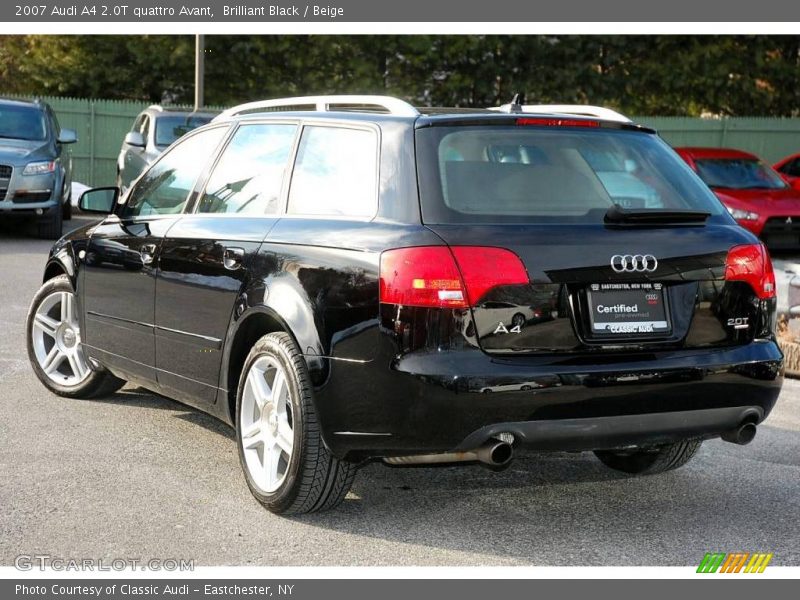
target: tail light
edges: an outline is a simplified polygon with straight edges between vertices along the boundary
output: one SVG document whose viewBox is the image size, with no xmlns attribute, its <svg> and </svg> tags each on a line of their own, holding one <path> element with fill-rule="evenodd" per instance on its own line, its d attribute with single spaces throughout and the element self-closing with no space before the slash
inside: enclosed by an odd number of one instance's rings
<svg viewBox="0 0 800 600">
<path fill-rule="evenodd" d="M 755 292 L 759 299 L 768 299 L 776 296 L 776 282 L 771 260 L 764 245 L 759 243 L 735 246 L 729 250 L 726 260 L 725 281 L 742 281 L 748 283 Z"/>
<path fill-rule="evenodd" d="M 395 249 L 382 252 L 380 266 L 380 302 L 408 306 L 443 308 L 465 308 L 476 305 L 489 290 L 498 286 L 529 284 L 529 279 L 525 268 L 517 255 L 506 249 L 487 247 L 461 246 L 450 248 L 443 246 L 431 246 Z"/>
<path fill-rule="evenodd" d="M 583 119 L 557 118 L 553 118 L 549 117 L 545 118 L 533 117 L 535 118 L 518 118 L 515 125 L 528 126 L 563 127 L 587 127 L 591 128 L 600 127 L 600 121 Z"/>
</svg>

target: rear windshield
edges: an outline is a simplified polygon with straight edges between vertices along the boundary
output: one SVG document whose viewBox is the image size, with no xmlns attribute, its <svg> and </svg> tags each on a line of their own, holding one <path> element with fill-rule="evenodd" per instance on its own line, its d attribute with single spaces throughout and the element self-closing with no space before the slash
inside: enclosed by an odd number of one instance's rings
<svg viewBox="0 0 800 600">
<path fill-rule="evenodd" d="M 645 209 L 698 210 L 717 215 L 725 210 L 713 194 L 663 140 L 650 133 L 606 128 L 565 128 L 493 125 L 489 126 L 430 127 L 416 131 L 423 218 L 426 223 L 577 221 L 590 223 L 602 221 L 606 211 L 615 203 L 626 208 Z"/>
<path fill-rule="evenodd" d="M 200 116 L 196 115 L 180 116 L 162 116 L 156 119 L 155 142 L 157 146 L 166 147 L 188 132 L 210 122 L 212 116 Z"/>
<path fill-rule="evenodd" d="M 0 104 L 0 138 L 42 141 L 47 137 L 45 118 L 43 111 L 35 107 Z"/>
<path fill-rule="evenodd" d="M 760 161 L 753 159 L 696 159 L 695 161 L 700 177 L 711 187 L 717 187 L 731 189 L 780 189 L 788 187 L 782 178 L 769 167 Z"/>
</svg>

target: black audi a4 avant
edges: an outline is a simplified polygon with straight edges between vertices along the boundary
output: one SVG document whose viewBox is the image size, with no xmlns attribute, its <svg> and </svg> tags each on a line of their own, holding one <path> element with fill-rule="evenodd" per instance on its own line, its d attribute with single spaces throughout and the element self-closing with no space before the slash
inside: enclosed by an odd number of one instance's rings
<svg viewBox="0 0 800 600">
<path fill-rule="evenodd" d="M 235 107 L 173 145 L 121 195 L 115 187 L 86 191 L 80 207 L 108 215 L 55 243 L 27 320 L 28 348 L 33 370 L 48 389 L 62 396 L 82 398 L 110 394 L 128 381 L 203 410 L 234 426 L 243 472 L 252 494 L 272 512 L 299 513 L 330 508 L 344 500 L 359 465 L 377 459 L 393 466 L 477 461 L 497 470 L 509 464 L 517 451 L 593 451 L 606 466 L 629 473 L 657 473 L 684 465 L 710 437 L 745 445 L 772 409 L 783 381 L 782 355 L 775 341 L 776 290 L 770 257 L 755 236 L 738 226 L 714 195 L 656 133 L 604 108 L 507 105 L 495 110 L 419 109 L 392 97 L 332 96 L 256 102 Z"/>
</svg>

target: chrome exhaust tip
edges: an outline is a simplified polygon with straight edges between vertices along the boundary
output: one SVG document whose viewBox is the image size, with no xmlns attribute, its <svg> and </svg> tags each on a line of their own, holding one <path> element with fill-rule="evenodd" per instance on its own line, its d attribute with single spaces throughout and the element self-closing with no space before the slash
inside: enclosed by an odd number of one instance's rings
<svg viewBox="0 0 800 600">
<path fill-rule="evenodd" d="M 757 432 L 757 428 L 755 424 L 751 422 L 747 422 L 740 425 L 738 428 L 721 433 L 721 438 L 725 441 L 741 445 L 747 445 L 753 440 Z"/>
<path fill-rule="evenodd" d="M 401 466 L 443 464 L 465 462 L 477 462 L 494 470 L 501 470 L 508 467 L 513 459 L 513 445 L 507 441 L 493 439 L 476 449 L 471 451 L 391 457 L 386 457 L 382 460 L 387 464 L 395 466 Z"/>
<path fill-rule="evenodd" d="M 510 464 L 513 458 L 513 446 L 507 442 L 503 441 L 496 441 L 483 446 L 477 450 L 476 454 L 479 462 L 483 465 L 496 470 L 507 468 Z"/>
</svg>

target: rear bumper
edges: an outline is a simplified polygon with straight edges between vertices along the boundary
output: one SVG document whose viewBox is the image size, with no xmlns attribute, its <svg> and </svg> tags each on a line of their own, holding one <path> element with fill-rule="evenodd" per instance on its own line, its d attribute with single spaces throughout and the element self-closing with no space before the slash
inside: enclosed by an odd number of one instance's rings
<svg viewBox="0 0 800 600">
<path fill-rule="evenodd" d="M 476 446 L 500 431 L 513 433 L 520 444 L 542 451 L 587 450 L 661 442 L 696 437 L 714 437 L 746 420 L 760 422 L 768 415 L 779 395 L 783 377 L 783 356 L 774 341 L 761 341 L 734 348 L 658 353 L 616 361 L 607 355 L 595 356 L 591 364 L 581 364 L 573 358 L 496 358 L 477 350 L 408 354 L 400 357 L 383 355 L 366 364 L 331 361 L 328 380 L 317 391 L 317 406 L 326 443 L 337 456 L 355 460 L 371 457 L 463 450 Z"/>
<path fill-rule="evenodd" d="M 512 433 L 515 444 L 536 451 L 576 451 L 618 448 L 626 446 L 668 443 L 689 438 L 709 438 L 734 429 L 745 422 L 761 423 L 765 415 L 761 406 L 742 406 L 725 408 L 692 410 L 606 417 L 500 423 L 484 427 L 472 433 L 463 440 L 456 450 L 465 451 L 474 449 L 501 433 Z"/>
</svg>

